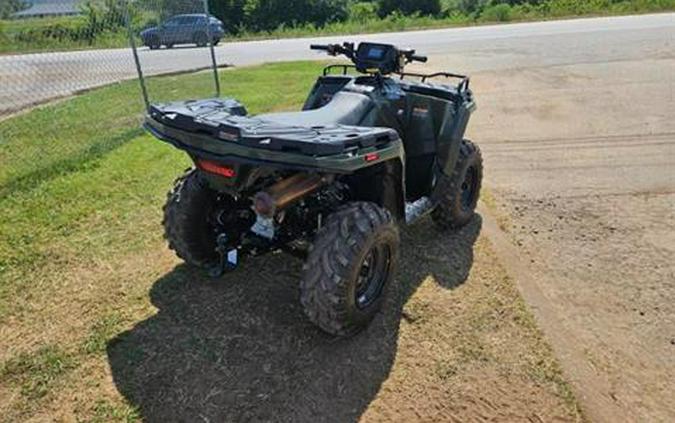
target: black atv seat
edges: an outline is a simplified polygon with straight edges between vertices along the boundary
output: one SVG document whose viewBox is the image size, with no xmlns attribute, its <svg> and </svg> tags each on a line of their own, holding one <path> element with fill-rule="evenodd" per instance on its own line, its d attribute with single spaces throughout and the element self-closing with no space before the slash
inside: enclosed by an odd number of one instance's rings
<svg viewBox="0 0 675 423">
<path fill-rule="evenodd" d="M 359 125 L 362 120 L 372 107 L 371 100 L 366 96 L 362 94 L 342 91 L 335 94 L 329 103 L 317 109 L 298 112 L 279 113 L 258 115 L 257 118 L 266 121 L 290 126 L 311 127 L 342 125 L 355 126 Z"/>
</svg>

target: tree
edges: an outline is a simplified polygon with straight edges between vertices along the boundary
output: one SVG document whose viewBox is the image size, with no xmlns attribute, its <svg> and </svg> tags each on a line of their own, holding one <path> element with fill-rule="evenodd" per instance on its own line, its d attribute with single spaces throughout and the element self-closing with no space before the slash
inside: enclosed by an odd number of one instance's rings
<svg viewBox="0 0 675 423">
<path fill-rule="evenodd" d="M 246 3 L 246 0 L 209 0 L 209 11 L 223 22 L 226 30 L 231 33 L 236 33 L 243 24 L 244 20 L 244 7 Z"/>
<path fill-rule="evenodd" d="M 322 26 L 330 22 L 345 20 L 348 15 L 348 0 L 247 0 L 244 9 L 246 27 L 253 30 L 271 30 L 283 25 L 299 25 L 311 23 L 317 26 Z"/>
<path fill-rule="evenodd" d="M 158 3 L 161 18 L 164 19 L 177 14 L 198 13 L 203 12 L 204 8 L 202 2 L 196 0 L 192 1 L 180 0 L 160 0 Z"/>
<path fill-rule="evenodd" d="M 0 0 L 0 19 L 7 19 L 13 14 L 26 8 L 28 5 L 25 1 L 21 0 Z"/>
<path fill-rule="evenodd" d="M 466 14 L 480 14 L 485 8 L 496 5 L 502 4 L 506 4 L 510 6 L 513 6 L 526 3 L 532 5 L 537 5 L 543 3 L 545 0 L 452 0 L 455 2 L 449 9 L 456 9 Z"/>
<path fill-rule="evenodd" d="M 441 4 L 440 0 L 379 0 L 379 14 L 383 17 L 387 16 L 394 12 L 399 12 L 405 15 L 409 15 L 417 13 L 423 15 L 438 15 L 441 11 Z"/>
</svg>

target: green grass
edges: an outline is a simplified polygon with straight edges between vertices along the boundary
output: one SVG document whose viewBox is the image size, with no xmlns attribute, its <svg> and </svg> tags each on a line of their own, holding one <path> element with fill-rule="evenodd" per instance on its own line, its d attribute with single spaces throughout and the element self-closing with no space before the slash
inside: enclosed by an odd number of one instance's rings
<svg viewBox="0 0 675 423">
<path fill-rule="evenodd" d="M 50 27 L 79 28 L 84 26 L 85 18 L 80 16 L 66 16 L 62 17 L 36 18 L 10 20 L 0 20 L 0 54 L 7 53 L 25 53 L 45 51 L 91 49 L 126 47 L 128 43 L 128 36 L 126 31 L 105 31 L 90 41 L 85 40 L 59 39 L 43 37 L 39 38 L 31 37 L 30 41 L 21 39 L 20 35 L 30 30 L 41 30 Z"/>
<path fill-rule="evenodd" d="M 142 104 L 137 81 L 129 81 L 110 86 L 59 104 L 38 109 L 32 112 L 0 123 L 0 199 L 13 191 L 33 186 L 38 181 L 51 178 L 62 173 L 72 171 L 93 158 L 99 157 L 139 136 L 142 132 L 139 128 Z M 226 71 L 221 73 L 222 91 L 233 97 L 247 99 L 247 107 L 256 111 L 266 111 L 295 105 L 299 100 L 298 90 L 306 88 L 320 68 L 315 62 L 299 65 L 274 65 L 245 72 L 237 71 Z M 187 76 L 177 76 L 148 79 L 148 89 L 153 99 L 166 101 L 184 98 L 207 97 L 214 95 L 212 74 L 206 72 Z M 283 90 L 278 84 L 278 76 L 283 74 L 292 76 L 283 84 Z"/>
<path fill-rule="evenodd" d="M 119 313 L 113 313 L 102 317 L 92 325 L 89 336 L 88 336 L 83 345 L 84 352 L 88 354 L 94 354 L 104 352 L 108 341 L 114 337 L 124 325 L 125 322 Z"/>
<path fill-rule="evenodd" d="M 82 363 L 101 360 L 108 342 L 139 313 L 147 313 L 147 288 L 116 274 L 112 280 L 97 264 L 128 261 L 137 269 L 136 254 L 146 254 L 162 245 L 159 223 L 163 199 L 174 178 L 190 165 L 187 155 L 139 131 L 142 108 L 137 83 L 129 82 L 98 89 L 67 101 L 40 108 L 0 123 L 0 234 L 0 328 L 14 335 L 15 342 L 0 340 L 0 385 L 17 389 L 20 395 L 7 419 L 22 420 L 40 407 L 40 402 Z M 258 113 L 300 107 L 322 65 L 314 61 L 221 71 L 223 91 L 244 101 L 251 112 Z M 206 73 L 157 78 L 148 85 L 157 98 L 172 99 L 212 95 L 212 74 Z M 93 421 L 136 420 L 134 408 L 114 400 L 102 398 L 87 406 L 93 407 L 85 411 Z M 16 342 L 29 333 L 42 333 L 42 347 Z M 72 310 L 62 317 L 59 326 L 45 332 L 55 315 L 65 309 Z M 111 299 L 110 290 L 116 290 L 126 285 L 124 297 Z M 84 331 L 77 333 L 68 330 L 68 325 L 81 325 Z M 119 301 L 132 301 L 120 309 Z M 77 269 L 88 269 L 89 277 Z"/>
<path fill-rule="evenodd" d="M 97 400 L 92 408 L 92 415 L 90 421 L 92 423 L 107 423 L 112 421 L 127 422 L 133 422 L 141 420 L 138 412 L 133 407 L 116 405 L 106 400 Z"/>
<path fill-rule="evenodd" d="M 291 25 L 283 26 L 271 31 L 253 32 L 245 29 L 234 35 L 226 37 L 225 41 L 233 41 L 333 35 L 387 32 L 450 27 L 503 22 L 519 22 L 587 16 L 604 16 L 671 11 L 675 10 L 675 0 L 550 0 L 536 6 L 526 4 L 514 6 L 503 4 L 488 7 L 478 14 L 469 15 L 447 10 L 440 16 L 405 16 L 397 14 L 381 19 L 375 18 L 332 23 L 321 27 L 310 24 L 297 26 Z M 68 26 L 82 21 L 83 17 L 64 17 L 60 18 L 16 20 L 0 21 L 0 54 L 21 53 L 44 51 L 111 48 L 128 46 L 128 40 L 126 30 L 104 32 L 90 42 L 66 40 L 44 39 L 28 42 L 17 39 L 16 35 L 25 30 L 57 24 Z"/>
<path fill-rule="evenodd" d="M 23 396 L 30 400 L 37 400 L 47 394 L 51 384 L 55 382 L 60 376 L 75 367 L 75 360 L 73 356 L 58 347 L 52 346 L 45 346 L 33 353 L 23 353 L 12 359 L 2 364 L 0 368 L 0 379 L 11 381 L 20 385 L 20 391 Z"/>
<path fill-rule="evenodd" d="M 142 108 L 137 83 L 127 82 L 100 89 L 64 102 L 48 106 L 0 123 L 0 217 L 0 319 L 21 286 L 33 284 L 28 275 L 36 268 L 65 259 L 63 249 L 94 257 L 122 240 L 126 235 L 115 231 L 115 226 L 133 219 L 136 208 L 146 204 L 151 195 L 160 193 L 188 163 L 183 155 L 142 133 L 139 128 Z M 277 64 L 243 70 L 222 71 L 222 89 L 230 95 L 242 99 L 253 113 L 300 106 L 322 65 L 309 63 Z M 191 75 L 157 78 L 149 81 L 150 91 L 163 100 L 211 95 L 212 81 L 209 72 Z M 111 225 L 98 239 L 89 239 L 81 232 L 100 224 Z M 55 239 L 65 244 L 61 250 L 53 247 Z M 126 195 L 131 187 L 134 197 Z M 131 239 L 128 246 L 140 241 Z M 279 84 L 284 77 L 283 89 Z"/>
<path fill-rule="evenodd" d="M 35 18 L 23 19 L 3 20 L 3 31 L 8 34 L 15 34 L 27 29 L 38 29 L 57 24 L 69 25 L 82 19 L 81 18 L 75 17 L 51 17 L 47 18 Z"/>
</svg>

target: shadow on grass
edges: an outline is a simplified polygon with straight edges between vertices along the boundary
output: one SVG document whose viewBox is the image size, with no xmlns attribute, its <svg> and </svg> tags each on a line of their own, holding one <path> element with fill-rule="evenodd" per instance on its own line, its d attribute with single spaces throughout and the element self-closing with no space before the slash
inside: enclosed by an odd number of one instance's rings
<svg viewBox="0 0 675 423">
<path fill-rule="evenodd" d="M 156 314 L 110 341 L 107 350 L 114 381 L 118 389 L 138 411 L 144 420 L 152 422 L 179 421 L 326 421 L 347 422 L 357 420 L 367 408 L 388 376 L 396 355 L 399 327 L 403 306 L 426 277 L 431 275 L 445 288 L 454 289 L 466 281 L 473 262 L 473 248 L 482 226 L 478 215 L 467 227 L 455 233 L 441 233 L 428 221 L 403 231 L 400 271 L 382 311 L 367 330 L 350 339 L 336 339 L 322 333 L 305 318 L 298 300 L 298 282 L 302 264 L 283 254 L 251 259 L 235 272 L 218 281 L 213 281 L 182 264 L 156 282 L 150 292 L 152 302 L 159 310 Z"/>
<path fill-rule="evenodd" d="M 0 200 L 4 199 L 15 192 L 27 190 L 41 183 L 60 176 L 78 171 L 91 162 L 100 158 L 122 146 L 143 134 L 144 130 L 140 127 L 130 129 L 109 138 L 103 138 L 102 140 L 94 142 L 83 151 L 74 153 L 68 158 L 45 165 L 28 173 L 19 176 L 4 183 L 0 183 Z"/>
</svg>

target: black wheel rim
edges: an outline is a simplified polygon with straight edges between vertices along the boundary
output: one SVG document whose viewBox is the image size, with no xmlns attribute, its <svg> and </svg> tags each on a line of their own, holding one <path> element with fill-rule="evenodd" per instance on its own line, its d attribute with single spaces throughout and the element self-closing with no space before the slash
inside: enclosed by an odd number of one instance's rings
<svg viewBox="0 0 675 423">
<path fill-rule="evenodd" d="M 470 166 L 466 171 L 464 180 L 461 185 L 461 205 L 464 210 L 468 210 L 474 207 L 476 197 L 478 180 L 477 171 L 474 166 Z"/>
<path fill-rule="evenodd" d="M 378 245 L 371 248 L 362 262 L 360 268 L 355 293 L 355 299 L 357 308 L 362 309 L 366 308 L 375 302 L 381 295 L 389 274 L 391 258 L 391 252 L 388 246 L 384 245 Z"/>
</svg>

